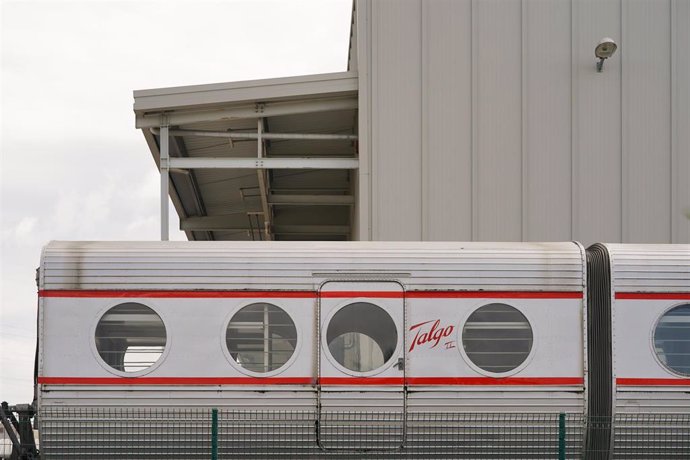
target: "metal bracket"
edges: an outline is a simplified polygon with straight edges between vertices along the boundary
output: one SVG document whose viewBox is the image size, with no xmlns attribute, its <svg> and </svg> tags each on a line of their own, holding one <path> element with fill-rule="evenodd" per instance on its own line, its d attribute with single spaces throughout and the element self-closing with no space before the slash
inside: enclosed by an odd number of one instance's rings
<svg viewBox="0 0 690 460">
<path fill-rule="evenodd" d="M 399 371 L 400 369 L 402 372 L 405 368 L 405 359 L 401 357 L 400 357 L 395 365 Z"/>
<path fill-rule="evenodd" d="M 171 162 L 169 152 L 169 126 L 166 124 L 160 127 L 159 141 L 160 181 L 160 205 L 161 227 L 161 241 L 165 241 L 169 240 L 169 214 L 168 210 L 169 184 L 169 173 Z"/>
<path fill-rule="evenodd" d="M 39 458 L 33 433 L 33 428 L 31 424 L 31 419 L 36 414 L 33 405 L 29 404 L 22 404 L 13 406 L 9 406 L 7 402 L 3 401 L 0 405 L 0 422 L 4 428 L 13 446 L 11 457 L 24 460 L 35 460 Z M 14 412 L 18 414 L 19 420 L 14 416 Z M 19 437 L 18 439 L 15 433 L 15 429 Z"/>
</svg>

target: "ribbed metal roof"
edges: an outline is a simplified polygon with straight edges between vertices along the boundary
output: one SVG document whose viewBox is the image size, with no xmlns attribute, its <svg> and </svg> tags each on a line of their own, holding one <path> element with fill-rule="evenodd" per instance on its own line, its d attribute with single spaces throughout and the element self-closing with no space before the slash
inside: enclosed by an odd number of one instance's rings
<svg viewBox="0 0 690 460">
<path fill-rule="evenodd" d="M 41 282 L 42 289 L 260 289 L 316 289 L 324 280 L 342 277 L 377 277 L 403 280 L 408 287 L 414 289 L 484 290 L 491 291 L 530 290 L 583 291 L 583 255 L 576 243 L 448 243 L 426 242 L 272 242 L 51 242 L 44 250 L 42 259 Z"/>
<path fill-rule="evenodd" d="M 613 289 L 617 292 L 690 292 L 690 245 L 684 244 L 607 244 L 606 246 L 610 254 L 612 262 L 611 268 Z"/>
</svg>

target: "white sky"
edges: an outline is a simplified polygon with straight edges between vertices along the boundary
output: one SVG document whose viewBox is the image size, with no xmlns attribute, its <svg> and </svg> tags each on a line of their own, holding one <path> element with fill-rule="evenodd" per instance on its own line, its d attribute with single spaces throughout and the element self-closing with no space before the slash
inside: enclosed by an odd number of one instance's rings
<svg viewBox="0 0 690 460">
<path fill-rule="evenodd" d="M 159 175 L 142 135 L 134 126 L 132 90 L 341 71 L 346 70 L 352 0 L 228 0 L 38 1 L 0 0 L 0 19 L 2 60 L 0 188 L 1 263 L 0 278 L 0 401 L 19 403 L 31 402 L 37 298 L 34 278 L 42 246 L 51 240 L 159 240 Z M 184 233 L 172 230 L 171 239 L 184 239 Z M 171 226 L 179 225 L 171 210 Z"/>
</svg>

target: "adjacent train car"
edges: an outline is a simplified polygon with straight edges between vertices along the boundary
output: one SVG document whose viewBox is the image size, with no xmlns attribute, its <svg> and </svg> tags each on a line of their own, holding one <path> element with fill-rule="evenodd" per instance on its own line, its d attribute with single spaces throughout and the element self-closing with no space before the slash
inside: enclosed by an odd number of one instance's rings
<svg viewBox="0 0 690 460">
<path fill-rule="evenodd" d="M 674 429 L 674 422 L 679 416 L 687 419 L 690 407 L 690 245 L 637 245 L 605 244 L 590 248 L 602 253 L 609 266 L 603 270 L 610 272 L 610 284 L 603 302 L 595 301 L 596 306 L 610 315 L 611 361 L 611 383 L 612 387 L 611 410 L 616 421 L 611 438 L 614 456 L 621 457 L 645 445 L 648 459 L 654 450 L 673 447 L 688 454 L 690 450 L 690 432 Z M 640 414 L 653 414 L 657 425 L 639 434 Z"/>
<path fill-rule="evenodd" d="M 612 245 L 604 246 L 610 255 L 612 318 L 613 367 L 615 388 L 614 410 L 616 414 L 645 413 L 690 413 L 690 395 L 687 390 L 690 383 L 690 247 L 670 245 Z"/>
</svg>

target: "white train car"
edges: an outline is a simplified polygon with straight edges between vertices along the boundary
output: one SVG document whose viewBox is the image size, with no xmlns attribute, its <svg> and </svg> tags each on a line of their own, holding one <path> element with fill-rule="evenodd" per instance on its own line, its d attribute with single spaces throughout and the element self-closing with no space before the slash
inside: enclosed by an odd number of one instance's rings
<svg viewBox="0 0 690 460">
<path fill-rule="evenodd" d="M 690 246 L 660 245 L 605 245 L 610 255 L 612 280 L 611 286 L 613 341 L 613 363 L 615 383 L 615 412 L 619 414 L 652 413 L 690 413 L 690 299 Z"/>
<path fill-rule="evenodd" d="M 690 245 L 634 245 L 608 244 L 596 245 L 598 250 L 608 254 L 610 282 L 606 297 L 599 304 L 602 312 L 610 311 L 611 365 L 612 371 L 610 376 L 612 389 L 611 408 L 616 421 L 612 438 L 615 456 L 624 456 L 629 451 L 639 450 L 639 444 L 645 444 L 649 452 L 651 446 L 674 446 L 687 452 L 690 444 L 690 432 L 673 428 L 674 421 L 681 417 L 687 422 L 690 411 Z M 656 423 L 648 427 L 643 436 L 639 435 L 640 415 L 651 414 Z"/>
<path fill-rule="evenodd" d="M 78 419 L 81 409 L 108 410 L 163 407 L 305 412 L 318 426 L 305 449 L 324 449 L 344 441 L 329 435 L 329 421 L 338 413 L 378 412 L 386 415 L 386 435 L 375 441 L 385 448 L 435 441 L 409 423 L 416 413 L 504 413 L 587 414 L 587 364 L 586 253 L 578 243 L 339 243 L 128 242 L 52 242 L 43 251 L 39 276 L 38 409 L 42 426 L 42 441 L 47 457 L 65 454 L 59 440 L 71 434 L 88 448 L 82 425 L 49 414 L 73 412 Z M 582 444 L 582 432 L 569 433 L 569 443 Z M 311 421 L 304 430 L 314 431 Z"/>
</svg>

